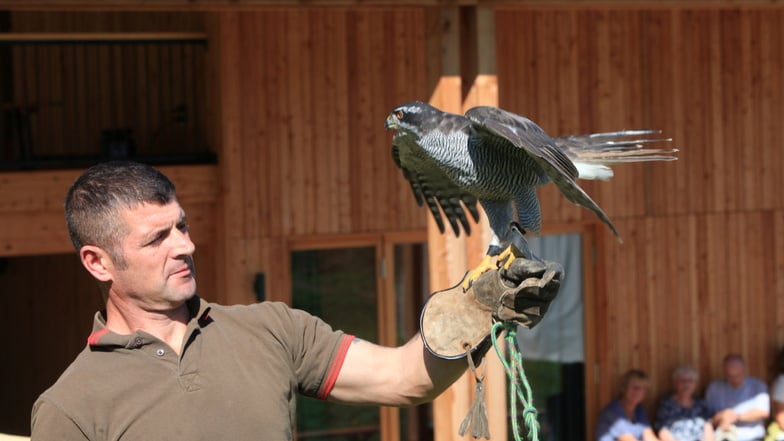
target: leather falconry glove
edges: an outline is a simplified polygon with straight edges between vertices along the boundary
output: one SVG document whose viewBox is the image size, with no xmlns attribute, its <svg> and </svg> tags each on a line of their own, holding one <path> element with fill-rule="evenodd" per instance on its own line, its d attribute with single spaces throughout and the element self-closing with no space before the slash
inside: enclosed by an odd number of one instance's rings
<svg viewBox="0 0 784 441">
<path fill-rule="evenodd" d="M 426 347 L 435 356 L 445 359 L 459 359 L 470 352 L 477 365 L 492 344 L 490 333 L 494 322 L 512 322 L 529 329 L 539 323 L 559 290 L 563 276 L 563 268 L 559 263 L 521 257 L 520 251 L 512 245 L 506 252 L 500 254 L 495 269 L 487 271 L 477 278 L 465 292 L 459 283 L 453 287 L 433 294 L 428 300 L 420 315 L 420 332 Z"/>
</svg>

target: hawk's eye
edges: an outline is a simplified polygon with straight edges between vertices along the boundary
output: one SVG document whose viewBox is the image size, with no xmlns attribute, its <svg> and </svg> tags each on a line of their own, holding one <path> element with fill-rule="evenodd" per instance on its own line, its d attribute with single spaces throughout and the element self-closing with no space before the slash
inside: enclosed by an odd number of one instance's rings
<svg viewBox="0 0 784 441">
<path fill-rule="evenodd" d="M 399 110 L 395 112 L 395 116 L 398 120 L 402 120 L 404 116 L 404 112 L 401 110 Z"/>
</svg>

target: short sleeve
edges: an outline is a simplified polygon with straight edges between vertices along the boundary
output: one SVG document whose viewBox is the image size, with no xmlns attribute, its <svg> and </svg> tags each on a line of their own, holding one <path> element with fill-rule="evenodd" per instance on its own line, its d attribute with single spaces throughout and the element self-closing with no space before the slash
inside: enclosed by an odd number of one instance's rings
<svg viewBox="0 0 784 441">
<path fill-rule="evenodd" d="M 767 386 L 763 381 L 757 381 L 758 386 L 757 388 L 757 392 L 754 397 L 754 403 L 753 407 L 756 408 L 761 409 L 767 412 L 770 412 L 770 397 Z"/>
<path fill-rule="evenodd" d="M 45 399 L 40 398 L 35 403 L 32 410 L 31 427 L 31 439 L 38 441 L 83 441 L 88 439 L 75 423 L 59 408 Z"/>
<path fill-rule="evenodd" d="M 777 402 L 784 403 L 784 375 L 780 375 L 776 377 L 771 388 L 771 399 Z"/>
<path fill-rule="evenodd" d="M 301 310 L 295 309 L 286 309 L 290 319 L 291 333 L 292 361 L 299 390 L 302 394 L 323 399 L 327 396 L 333 385 L 341 366 L 350 341 L 352 337 L 345 334 L 341 331 L 335 331 L 321 319 Z"/>
</svg>

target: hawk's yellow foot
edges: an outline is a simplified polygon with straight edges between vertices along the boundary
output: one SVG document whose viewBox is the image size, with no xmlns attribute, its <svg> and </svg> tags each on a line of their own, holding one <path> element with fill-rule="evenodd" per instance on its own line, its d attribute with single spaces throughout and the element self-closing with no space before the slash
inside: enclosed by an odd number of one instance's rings
<svg viewBox="0 0 784 441">
<path fill-rule="evenodd" d="M 508 269 L 508 266 L 513 262 L 515 257 L 523 257 L 523 254 L 515 245 L 511 244 L 503 251 L 497 255 L 486 255 L 480 263 L 466 274 L 461 285 L 464 291 L 466 291 L 470 288 L 474 281 L 487 271 L 494 270 L 501 268 Z"/>
</svg>

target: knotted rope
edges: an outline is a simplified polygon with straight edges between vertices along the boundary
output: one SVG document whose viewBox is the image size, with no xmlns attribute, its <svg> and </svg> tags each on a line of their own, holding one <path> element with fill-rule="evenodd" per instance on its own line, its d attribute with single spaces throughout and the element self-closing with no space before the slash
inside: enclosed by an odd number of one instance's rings
<svg viewBox="0 0 784 441">
<path fill-rule="evenodd" d="M 523 367 L 522 358 L 516 335 L 517 325 L 513 322 L 497 322 L 492 326 L 491 334 L 494 348 L 503 365 L 510 382 L 510 413 L 515 441 L 522 441 L 521 434 L 518 424 L 518 398 L 523 407 L 522 414 L 524 423 L 528 428 L 528 439 L 532 441 L 538 441 L 540 425 L 537 418 L 538 413 L 533 403 L 533 395 Z M 507 343 L 508 353 L 508 358 L 504 356 L 503 349 L 497 340 L 497 336 L 506 330 L 505 339 Z"/>
</svg>

